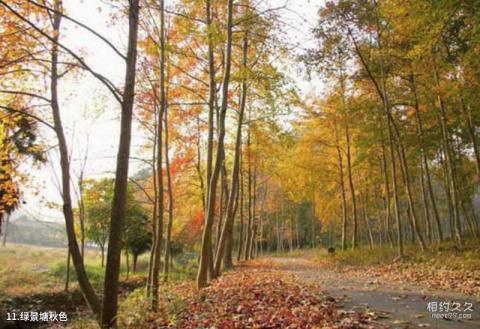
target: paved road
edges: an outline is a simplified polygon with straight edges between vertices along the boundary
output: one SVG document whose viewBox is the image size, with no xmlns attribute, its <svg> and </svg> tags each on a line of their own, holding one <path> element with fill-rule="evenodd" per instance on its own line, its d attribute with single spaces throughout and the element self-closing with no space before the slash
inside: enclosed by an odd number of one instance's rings
<svg viewBox="0 0 480 329">
<path fill-rule="evenodd" d="M 368 310 L 380 316 L 376 326 L 380 328 L 418 328 L 453 329 L 480 329 L 480 305 L 474 298 L 450 291 L 435 290 L 406 283 L 402 284 L 389 282 L 382 277 L 352 277 L 345 273 L 337 273 L 334 269 L 315 266 L 303 258 L 271 258 L 274 269 L 281 270 L 295 276 L 304 283 L 319 285 L 323 291 L 335 298 L 343 307 L 345 311 L 353 311 L 357 309 Z M 462 308 L 472 304 L 473 312 L 453 312 L 459 314 L 471 314 L 471 319 L 453 320 L 440 319 L 432 317 L 432 313 L 427 309 L 428 305 L 439 308 L 441 303 L 450 302 L 450 310 L 454 303 L 460 303 Z"/>
</svg>

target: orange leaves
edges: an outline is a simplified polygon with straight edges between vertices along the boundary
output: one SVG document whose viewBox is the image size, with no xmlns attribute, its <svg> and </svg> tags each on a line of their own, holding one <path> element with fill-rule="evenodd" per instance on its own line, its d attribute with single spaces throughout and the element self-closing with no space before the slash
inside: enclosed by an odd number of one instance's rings
<svg viewBox="0 0 480 329">
<path fill-rule="evenodd" d="M 20 19 L 4 6 L 0 6 L 0 75 L 2 75 L 2 80 L 0 84 L 3 87 L 12 82 L 10 78 L 14 75 L 19 78 L 33 73 L 25 69 L 24 65 L 31 60 L 32 54 L 38 55 L 42 52 L 38 47 L 40 43 L 35 37 L 35 32 L 28 28 Z M 46 16 L 44 12 L 37 7 L 31 5 L 26 1 L 9 1 L 9 6 L 13 7 L 18 12 L 33 21 L 37 21 L 41 22 Z"/>
<path fill-rule="evenodd" d="M 10 10 L 5 6 L 0 6 L 0 77 L 1 75 L 0 88 L 4 91 L 0 96 L 0 102 L 3 107 L 0 111 L 0 219 L 5 212 L 9 212 L 14 209 L 19 199 L 19 185 L 26 177 L 18 172 L 18 165 L 25 157 L 30 156 L 36 160 L 42 160 L 42 147 L 36 143 L 35 125 L 30 119 L 17 114 L 26 110 L 31 101 L 28 96 L 29 89 L 25 94 L 10 92 L 16 90 L 30 87 L 38 76 L 41 70 L 36 70 L 37 58 L 41 58 L 43 50 L 39 48 L 40 42 L 35 32 L 30 28 Z M 8 2 L 8 7 L 10 7 L 33 22 L 41 24 L 47 16 L 44 11 L 26 1 L 13 0 Z M 32 94 L 38 91 L 31 89 Z"/>
<path fill-rule="evenodd" d="M 361 312 L 346 312 L 338 308 L 335 299 L 320 292 L 317 285 L 311 285 L 301 282 L 284 270 L 274 270 L 272 261 L 263 259 L 248 262 L 237 269 L 223 274 L 221 278 L 212 281 L 211 286 L 200 291 L 196 291 L 192 282 L 187 282 L 168 288 L 168 292 L 161 294 L 166 296 L 160 318 L 152 317 L 148 323 L 147 328 L 159 328 L 157 327 L 190 329 L 197 328 L 224 329 L 249 328 L 302 328 L 306 329 L 323 328 L 369 328 L 374 318 L 368 314 Z"/>
<path fill-rule="evenodd" d="M 2 124 L 0 124 L 0 220 L 3 216 L 3 214 L 10 212 L 14 208 L 18 202 L 19 197 L 19 193 L 17 185 L 14 179 L 15 170 L 10 159 L 9 144 L 7 141 L 7 132 L 5 126 Z M 1 223 L 0 225 L 0 231 L 1 229 Z"/>
<path fill-rule="evenodd" d="M 192 244 L 196 242 L 201 233 L 203 227 L 204 219 L 204 212 L 205 211 L 201 210 L 191 217 L 188 221 L 183 227 L 180 233 L 176 236 L 176 240 L 182 243 L 187 244 Z"/>
<path fill-rule="evenodd" d="M 259 268 L 246 267 L 234 272 L 226 273 L 209 287 L 192 296 L 191 295 L 184 300 L 185 306 L 179 314 L 174 315 L 178 321 L 174 324 L 170 323 L 171 328 L 197 328 L 202 327 L 227 329 L 240 328 L 339 328 L 342 315 L 337 310 L 335 303 L 326 299 L 322 294 L 313 287 L 305 287 L 298 285 L 285 277 L 281 272 Z"/>
</svg>

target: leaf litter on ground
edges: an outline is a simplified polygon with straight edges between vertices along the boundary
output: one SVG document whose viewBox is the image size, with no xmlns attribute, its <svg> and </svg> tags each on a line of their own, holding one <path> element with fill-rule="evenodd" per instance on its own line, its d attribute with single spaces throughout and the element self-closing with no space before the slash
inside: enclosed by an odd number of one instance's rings
<svg viewBox="0 0 480 329">
<path fill-rule="evenodd" d="M 164 318 L 151 321 L 152 327 L 159 328 L 180 328 L 189 329 L 198 328 L 221 329 L 250 328 L 303 328 L 307 329 L 322 328 L 373 328 L 373 322 L 378 317 L 370 312 L 362 311 L 347 312 L 341 309 L 334 298 L 325 294 L 316 286 L 300 282 L 293 276 L 289 276 L 281 271 L 271 269 L 261 259 L 244 264 L 233 271 L 226 272 L 219 278 L 213 281 L 210 286 L 198 292 L 194 288 L 193 282 L 172 287 L 178 307 L 170 310 L 170 314 Z"/>
</svg>

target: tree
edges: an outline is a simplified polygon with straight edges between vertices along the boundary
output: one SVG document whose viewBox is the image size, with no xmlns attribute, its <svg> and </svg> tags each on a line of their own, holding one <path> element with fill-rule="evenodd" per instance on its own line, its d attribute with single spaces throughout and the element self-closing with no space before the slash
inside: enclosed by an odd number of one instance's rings
<svg viewBox="0 0 480 329">
<path fill-rule="evenodd" d="M 114 180 L 111 178 L 103 178 L 99 180 L 89 179 L 85 181 L 84 192 L 84 203 L 86 214 L 86 238 L 100 247 L 102 255 L 102 268 L 104 264 L 104 253 L 110 230 L 109 215 L 113 200 L 113 194 Z M 152 240 L 152 233 L 147 227 L 148 214 L 136 197 L 137 189 L 132 182 L 128 187 L 126 218 L 125 230 L 122 239 L 123 249 L 133 254 L 135 264 L 138 256 L 144 252 L 150 249 Z"/>
<path fill-rule="evenodd" d="M 233 19 L 233 1 L 229 0 L 227 11 L 227 38 L 225 54 L 225 68 L 222 86 L 222 100 L 218 125 L 219 127 L 215 162 L 213 166 L 211 176 L 209 179 L 205 218 L 205 225 L 202 240 L 202 247 L 199 268 L 197 278 L 197 288 L 205 288 L 207 284 L 207 275 L 209 266 L 213 261 L 213 257 L 211 237 L 216 197 L 217 184 L 222 162 L 222 155 L 224 151 L 225 123 L 225 118 L 228 105 L 229 86 L 231 70 Z M 209 152 L 213 152 L 210 148 L 214 146 L 210 144 Z M 214 86 L 209 87 L 214 89 Z"/>
<path fill-rule="evenodd" d="M 12 12 L 0 5 L 0 24 L 2 28 L 0 35 L 0 75 L 3 79 L 0 83 L 0 234 L 2 234 L 2 223 L 8 215 L 18 206 L 22 193 L 22 188 L 29 182 L 26 173 L 19 169 L 19 164 L 23 161 L 31 159 L 34 164 L 45 161 L 44 148 L 38 140 L 38 123 L 46 122 L 35 115 L 30 93 L 17 90 L 19 79 L 36 81 L 35 68 L 29 60 L 28 51 L 35 53 L 42 53 L 40 41 L 19 32 L 25 28 L 23 22 Z M 19 4 L 18 9 L 21 14 L 31 17 L 37 16 L 39 22 L 44 23 L 46 18 L 41 12 L 24 4 Z"/>
<path fill-rule="evenodd" d="M 105 178 L 97 181 L 93 180 L 86 180 L 84 185 L 84 201 L 86 220 L 85 226 L 86 238 L 99 246 L 101 251 L 102 267 L 104 267 L 105 249 L 108 239 L 110 229 L 110 225 L 108 217 L 111 208 L 113 196 L 113 179 Z"/>
<path fill-rule="evenodd" d="M 220 275 L 220 267 L 228 241 L 232 239 L 233 222 L 237 208 L 237 194 L 239 193 L 240 161 L 240 156 L 242 144 L 242 128 L 247 97 L 247 77 L 245 76 L 242 80 L 242 86 L 240 106 L 238 119 L 234 153 L 234 161 L 232 173 L 230 194 L 228 195 L 228 199 L 225 222 L 222 230 L 217 249 L 214 266 L 215 276 Z M 245 75 L 247 74 L 248 52 L 248 35 L 245 31 L 243 38 L 243 45 L 242 68 Z M 228 268 L 232 266 L 231 261 L 231 255 L 228 255 L 226 266 Z"/>
<path fill-rule="evenodd" d="M 473 50 L 465 40 L 474 36 L 473 26 L 463 24 L 471 22 L 472 6 L 462 4 L 459 16 L 453 14 L 453 4 L 444 2 L 434 3 L 421 1 L 406 5 L 402 2 L 366 1 L 355 2 L 339 0 L 327 2 L 319 12 L 319 24 L 313 31 L 318 44 L 301 57 L 310 71 L 329 81 L 324 103 L 318 102 L 306 110 L 307 121 L 301 124 L 319 131 L 316 138 L 300 139 L 300 145 L 317 141 L 323 145 L 323 152 L 337 144 L 340 174 L 343 160 L 352 156 L 347 165 L 349 180 L 350 201 L 355 219 L 355 209 L 365 220 L 359 232 L 370 245 L 374 243 L 376 234 L 397 245 L 399 258 L 403 256 L 403 243 L 406 238 L 416 241 L 423 250 L 429 241 L 442 241 L 444 237 L 443 227 L 449 227 L 449 235 L 460 247 L 467 230 L 470 237 L 477 236 L 474 217 L 468 215 L 472 202 L 471 186 L 478 185 L 470 171 L 477 163 L 475 135 L 469 127 L 476 125 L 469 118 L 468 106 L 464 97 L 466 84 L 456 87 L 466 72 L 456 69 Z M 339 138 L 341 130 L 332 136 L 321 132 L 329 122 L 331 114 L 340 119 L 334 126 L 347 128 L 343 143 Z M 379 227 L 372 226 L 368 214 L 383 212 L 384 223 Z M 459 188 L 458 182 L 468 176 L 472 184 L 465 188 Z M 322 175 L 323 185 L 335 182 L 335 176 Z M 342 215 L 343 238 L 345 242 L 346 215 Z M 308 136 L 313 134 L 301 128 L 298 134 Z M 392 227 L 390 222 L 392 210 L 397 226 Z M 341 95 L 342 103 L 331 101 L 336 95 Z M 330 170 L 326 163 L 317 163 L 325 171 Z M 447 208 L 437 206 L 444 197 Z M 366 180 L 354 179 L 363 175 L 373 179 Z M 355 198 L 360 201 L 361 208 L 355 207 Z M 368 197 L 373 189 L 377 198 Z M 319 195 L 331 198 L 328 194 L 318 191 Z M 342 214 L 346 207 L 342 201 Z M 433 72 L 427 76 L 422 72 Z M 392 239 L 395 232 L 398 239 Z M 323 208 L 329 203 L 326 199 Z M 343 180 L 340 175 L 340 187 Z"/>
<path fill-rule="evenodd" d="M 133 272 L 136 272 L 138 256 L 150 250 L 152 243 L 152 233 L 148 228 L 148 213 L 135 198 L 134 193 L 134 188 L 132 185 L 130 188 L 128 205 L 125 231 L 123 240 L 124 248 L 128 254 L 129 251 L 133 257 Z"/>
<path fill-rule="evenodd" d="M 128 17 L 129 25 L 127 54 L 125 60 L 125 82 L 122 95 L 121 108 L 121 123 L 120 138 L 117 159 L 117 166 L 115 176 L 115 182 L 111 214 L 111 224 L 108 242 L 108 251 L 105 277 L 102 313 L 102 327 L 107 328 L 116 327 L 116 320 L 118 301 L 118 286 L 120 267 L 121 241 L 125 221 L 127 202 L 128 175 L 130 152 L 132 121 L 135 93 L 136 77 L 137 48 L 140 10 L 139 0 L 130 0 L 128 7 Z"/>
<path fill-rule="evenodd" d="M 64 14 L 62 3 L 55 0 L 52 5 L 30 1 L 23 3 L 8 3 L 1 1 L 2 10 L 6 11 L 38 35 L 33 39 L 47 41 L 50 46 L 48 53 L 49 57 L 46 62 L 50 65 L 48 73 L 50 80 L 50 98 L 42 96 L 38 91 L 32 92 L 21 91 L 13 93 L 24 95 L 47 102 L 52 109 L 53 125 L 36 116 L 36 119 L 55 131 L 58 141 L 61 159 L 63 208 L 69 242 L 69 246 L 82 291 L 90 307 L 99 320 L 103 321 L 103 326 L 110 327 L 115 325 L 115 317 L 117 306 L 118 278 L 120 255 L 120 243 L 124 220 L 131 130 L 131 121 L 134 97 L 139 13 L 139 1 L 135 0 L 129 2 L 127 9 L 129 16 L 129 30 L 127 56 L 123 55 L 112 43 L 88 26 Z M 109 256 L 107 260 L 105 288 L 102 313 L 99 301 L 86 275 L 74 230 L 74 220 L 70 187 L 70 168 L 68 148 L 60 114 L 58 88 L 58 81 L 65 73 L 59 73 L 59 67 L 69 65 L 59 61 L 60 50 L 74 60 L 73 67 L 78 67 L 88 72 L 108 89 L 112 95 L 121 105 L 122 111 L 121 133 L 117 166 L 116 185 L 113 198 L 112 217 L 112 222 L 119 225 L 112 225 L 109 241 Z M 60 40 L 60 25 L 63 17 L 96 36 L 112 49 L 126 62 L 125 87 L 121 93 L 107 78 L 96 72 L 74 51 L 64 45 Z M 39 21 L 28 15 L 37 11 L 43 12 L 44 16 L 50 18 L 51 26 L 47 29 L 40 25 Z"/>
</svg>

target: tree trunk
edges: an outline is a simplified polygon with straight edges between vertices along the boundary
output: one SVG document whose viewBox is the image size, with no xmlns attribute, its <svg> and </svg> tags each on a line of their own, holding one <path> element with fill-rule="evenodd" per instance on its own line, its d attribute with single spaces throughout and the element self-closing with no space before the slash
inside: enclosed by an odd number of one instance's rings
<svg viewBox="0 0 480 329">
<path fill-rule="evenodd" d="M 401 167 L 401 172 L 405 187 L 406 191 L 408 204 L 413 232 L 417 239 L 423 252 L 426 248 L 424 240 L 419 228 L 415 209 L 414 204 L 413 196 L 411 191 L 410 182 L 410 177 L 406 157 L 403 146 L 399 140 L 397 147 L 397 151 L 399 155 Z"/>
<path fill-rule="evenodd" d="M 214 270 L 216 275 L 220 274 L 221 261 L 223 257 L 224 249 L 226 244 L 227 238 L 231 238 L 228 233 L 233 227 L 235 208 L 235 201 L 237 196 L 239 180 L 241 143 L 242 143 L 242 130 L 243 120 L 247 97 L 247 87 L 246 76 L 242 77 L 241 96 L 238 122 L 237 125 L 236 139 L 234 153 L 234 161 L 231 180 L 231 189 L 228 198 L 225 221 L 219 241 L 215 259 Z M 245 31 L 243 39 L 243 55 L 242 66 L 243 70 L 247 70 L 248 39 L 247 31 L 246 33 Z"/>
<path fill-rule="evenodd" d="M 366 185 L 366 190 L 363 197 L 363 211 L 364 219 L 366 227 L 367 236 L 370 248 L 373 248 L 375 243 L 374 244 L 374 240 L 370 222 L 367 205 L 368 203 L 368 188 Z M 360 197 L 361 199 L 361 194 Z"/>
<path fill-rule="evenodd" d="M 276 220 L 277 238 L 277 253 L 278 251 L 282 252 L 283 250 L 283 241 L 281 232 L 281 228 L 280 221 L 279 213 L 277 210 L 276 215 Z"/>
<path fill-rule="evenodd" d="M 300 224 L 300 217 L 298 214 L 296 217 L 297 221 L 296 222 L 296 245 L 297 249 L 299 249 L 303 248 L 303 246 L 300 235 L 301 235 L 300 229 L 301 231 Z M 267 215 L 268 217 L 268 214 Z"/>
<path fill-rule="evenodd" d="M 443 169 L 443 183 L 445 190 L 445 195 L 447 203 L 448 215 L 448 222 L 450 237 L 451 239 L 455 239 L 454 227 L 453 222 L 453 211 L 454 213 L 453 207 L 450 186 L 450 181 L 446 162 L 445 157 L 445 152 L 442 145 L 442 148 L 440 154 L 440 160 L 441 166 Z"/>
<path fill-rule="evenodd" d="M 244 241 L 244 181 L 243 177 L 244 177 L 242 168 L 243 160 L 243 152 L 241 147 L 239 151 L 240 153 L 240 169 L 239 167 L 240 182 L 239 191 L 240 189 L 239 195 L 239 199 L 240 205 L 239 203 L 240 211 L 239 216 L 240 222 L 240 226 L 239 239 L 237 255 L 237 261 L 240 261 L 243 253 Z"/>
<path fill-rule="evenodd" d="M 173 187 L 171 174 L 170 170 L 169 151 L 169 139 L 168 116 L 168 107 L 166 104 L 165 109 L 165 149 L 166 171 L 167 178 L 168 196 L 168 219 L 166 235 L 164 261 L 164 280 L 168 282 L 169 269 L 171 253 L 171 238 L 173 222 Z"/>
<path fill-rule="evenodd" d="M 260 235 L 258 250 L 261 256 L 262 254 L 263 256 L 263 252 L 264 232 L 264 218 L 266 214 L 265 205 L 267 197 L 267 187 L 265 184 L 263 191 L 263 195 L 262 199 L 261 208 L 259 219 Z M 298 246 L 298 239 L 296 245 Z"/>
<path fill-rule="evenodd" d="M 129 260 L 129 254 L 128 250 L 125 250 L 126 264 L 126 280 L 130 279 L 129 278 L 130 267 Z"/>
<path fill-rule="evenodd" d="M 80 288 L 89 307 L 97 318 L 100 319 L 100 302 L 94 290 L 89 281 L 85 270 L 81 253 L 76 238 L 74 224 L 74 215 L 72 206 L 70 169 L 69 154 L 61 118 L 58 96 L 58 48 L 58 43 L 60 31 L 61 17 L 60 13 L 63 9 L 60 1 L 56 0 L 54 3 L 54 7 L 57 13 L 53 13 L 53 33 L 51 49 L 51 79 L 50 83 L 51 95 L 51 107 L 54 124 L 54 128 L 58 142 L 60 156 L 60 160 L 62 180 L 62 192 L 63 210 L 70 254 L 72 258 Z"/>
<path fill-rule="evenodd" d="M 215 254 L 218 248 L 221 232 L 223 221 L 224 212 L 223 203 L 225 190 L 224 187 L 223 180 L 222 176 L 223 176 L 222 170 L 221 169 L 220 176 L 220 204 L 217 218 L 218 216 L 215 235 L 213 246 L 213 250 L 214 252 L 213 254 L 215 258 Z M 214 221 L 215 223 L 215 218 Z"/>
<path fill-rule="evenodd" d="M 160 75 L 160 93 L 159 102 L 160 107 L 157 114 L 157 155 L 156 159 L 157 163 L 157 187 L 158 191 L 157 196 L 157 219 L 155 237 L 155 244 L 152 249 L 154 253 L 151 279 L 152 281 L 152 286 L 150 299 L 151 301 L 151 310 L 155 312 L 158 310 L 159 299 L 158 295 L 159 287 L 159 276 L 161 263 L 164 217 L 164 195 L 163 172 L 163 155 L 162 148 L 164 147 L 163 142 L 163 119 L 167 104 L 165 85 L 165 21 L 164 0 L 159 0 L 160 20 Z"/>
<path fill-rule="evenodd" d="M 428 198 L 425 184 L 425 173 L 423 165 L 421 163 L 420 168 L 421 169 L 420 176 L 421 180 L 420 181 L 421 188 L 422 204 L 427 235 L 427 239 L 430 244 L 433 242 L 433 236 L 431 226 L 431 221 L 429 207 L 428 202 Z"/>
<path fill-rule="evenodd" d="M 347 146 L 347 165 L 349 184 L 352 201 L 353 228 L 352 243 L 352 249 L 355 249 L 357 241 L 358 230 L 357 213 L 357 209 L 355 192 L 352 173 L 351 154 L 350 139 L 349 128 L 347 124 L 345 126 L 345 134 Z"/>
<path fill-rule="evenodd" d="M 394 144 L 391 128 L 390 118 L 388 120 L 387 125 L 388 127 L 389 143 L 391 162 L 392 179 L 393 187 L 393 193 L 395 212 L 395 217 L 397 229 L 397 243 L 398 257 L 403 259 L 404 255 L 403 240 L 402 225 L 400 215 L 398 193 L 397 178 L 395 157 Z"/>
<path fill-rule="evenodd" d="M 82 260 L 85 256 L 85 207 L 83 197 L 84 192 L 83 187 L 84 177 L 84 167 L 83 167 L 80 174 L 79 183 L 79 199 L 78 203 L 79 211 L 80 233 L 81 251 Z M 84 164 L 85 166 L 85 161 Z"/>
<path fill-rule="evenodd" d="M 67 265 L 66 272 L 67 270 L 66 277 L 65 286 L 64 291 L 67 292 L 69 291 L 70 276 L 70 272 L 71 256 L 69 249 L 67 247 Z"/>
<path fill-rule="evenodd" d="M 226 204 L 228 201 L 228 190 L 226 181 L 227 177 L 225 165 L 225 155 L 222 151 L 222 165 L 220 173 L 220 202 L 218 219 L 217 224 L 216 236 L 214 249 L 216 257 L 216 252 L 218 249 L 221 234 L 223 225 L 223 220 L 226 215 Z M 216 276 L 216 274 L 213 275 Z"/>
<path fill-rule="evenodd" d="M 205 189 L 205 185 L 201 167 L 201 163 L 202 159 L 201 154 L 201 140 L 200 119 L 200 115 L 201 114 L 197 115 L 197 134 L 196 149 L 197 153 L 196 164 L 195 164 L 199 180 L 200 186 L 202 193 L 202 202 L 203 210 L 205 213 L 206 209 L 206 202 Z"/>
<path fill-rule="evenodd" d="M 157 210 L 159 198 L 158 196 L 159 192 L 157 186 L 157 171 L 156 164 L 157 142 L 158 138 L 157 134 L 158 130 L 158 116 L 155 116 L 155 131 L 153 140 L 152 155 L 152 176 L 154 196 L 153 204 L 153 208 L 151 220 L 152 224 L 152 230 L 153 234 L 152 239 L 152 247 L 150 253 L 148 273 L 147 286 L 146 293 L 147 299 L 151 299 L 152 293 L 153 275 L 155 263 L 155 255 L 157 243 L 156 244 L 157 228 Z M 154 107 L 156 110 L 156 105 L 154 100 Z"/>
<path fill-rule="evenodd" d="M 246 244 L 245 251 L 244 260 L 249 260 L 249 252 L 251 248 L 250 246 L 252 233 L 253 227 L 252 229 L 253 224 L 252 203 L 252 173 L 251 166 L 252 168 L 251 159 L 251 128 L 250 124 L 251 120 L 251 114 L 249 111 L 249 123 L 247 139 L 247 147 L 248 155 L 247 153 L 248 176 L 248 221 L 246 239 Z"/>
<path fill-rule="evenodd" d="M 311 214 L 311 232 L 312 248 L 315 248 L 316 246 L 315 235 L 315 220 L 316 222 L 315 205 L 316 202 L 315 197 L 315 183 L 313 179 L 313 174 L 312 176 L 312 195 Z"/>
<path fill-rule="evenodd" d="M 440 218 L 434 193 L 431 181 L 430 172 L 428 161 L 425 150 L 425 146 L 423 126 L 422 120 L 420 114 L 418 98 L 416 87 L 415 78 L 412 73 L 412 91 L 414 95 L 415 103 L 415 113 L 417 132 L 419 136 L 420 144 L 420 148 L 422 163 L 422 167 L 424 171 L 425 177 L 425 182 L 428 192 L 433 212 L 434 221 L 437 234 L 439 240 L 443 242 L 443 235 L 440 222 Z M 424 199 L 426 198 L 424 189 L 423 184 L 423 175 L 422 178 L 422 195 Z M 424 203 L 425 205 L 426 201 L 425 199 Z"/>
<path fill-rule="evenodd" d="M 7 214 L 5 216 L 5 228 L 3 234 L 2 242 L 2 246 L 5 247 L 7 242 L 7 238 L 9 229 L 10 221 L 10 216 L 11 215 Z"/>
<path fill-rule="evenodd" d="M 451 193 L 453 209 L 453 219 L 454 235 L 456 243 L 460 246 L 463 244 L 460 227 L 459 204 L 457 192 L 458 188 L 457 189 L 456 172 L 450 141 L 450 135 L 448 130 L 446 114 L 446 108 L 441 94 L 438 92 L 437 94 L 438 106 L 440 114 L 440 123 L 446 166 L 448 173 L 449 182 Z M 436 86 L 439 87 L 440 83 L 438 73 L 435 69 L 434 73 Z"/>
<path fill-rule="evenodd" d="M 466 224 L 467 228 L 470 232 L 471 237 L 477 239 L 478 239 L 478 233 L 475 226 L 474 221 L 467 210 L 466 203 L 466 202 L 462 197 L 461 204 L 462 210 Z"/>
<path fill-rule="evenodd" d="M 137 265 L 138 258 L 138 254 L 133 254 L 133 262 L 132 267 L 133 273 L 136 273 Z"/>
<path fill-rule="evenodd" d="M 466 202 L 467 211 L 468 211 L 472 219 L 475 229 L 477 232 L 477 234 L 480 233 L 479 226 L 478 216 L 476 215 L 475 210 L 473 206 L 472 202 Z"/>
<path fill-rule="evenodd" d="M 218 177 L 221 169 L 222 161 L 221 155 L 224 150 L 225 124 L 225 120 L 228 103 L 229 85 L 231 69 L 232 48 L 233 38 L 232 34 L 233 26 L 233 0 L 228 0 L 227 18 L 227 41 L 225 63 L 225 69 L 222 87 L 222 99 L 221 110 L 219 120 L 218 138 L 215 164 L 210 181 L 207 199 L 207 211 L 205 215 L 205 225 L 202 238 L 202 247 L 199 268 L 197 278 L 197 286 L 199 289 L 207 286 L 207 274 L 209 262 L 212 262 L 212 253 L 211 236 L 214 216 L 216 192 Z M 207 16 L 210 16 L 210 5 L 208 0 L 207 1 Z M 211 84 L 210 88 L 214 87 Z"/>
<path fill-rule="evenodd" d="M 239 167 L 237 175 L 237 180 L 238 182 L 236 188 L 236 194 L 234 206 L 233 217 L 233 222 L 229 229 L 227 237 L 226 249 L 224 259 L 224 269 L 227 270 L 233 268 L 233 258 L 234 238 L 233 233 L 234 235 L 234 222 L 237 215 L 240 197 L 239 195 L 240 189 L 240 178 L 239 178 L 242 167 L 241 157 L 242 151 L 242 145 L 240 142 L 239 155 Z"/>
<path fill-rule="evenodd" d="M 237 189 L 234 208 L 233 215 L 233 221 L 232 226 L 231 224 L 227 233 L 227 238 L 225 250 L 224 261 L 224 269 L 227 270 L 233 268 L 233 258 L 234 238 L 233 236 L 234 232 L 234 223 L 238 209 L 239 199 L 239 186 L 237 185 L 236 189 Z"/>
<path fill-rule="evenodd" d="M 121 244 L 126 212 L 128 177 L 131 137 L 132 115 L 134 103 L 137 53 L 137 45 L 139 18 L 139 0 L 130 0 L 129 13 L 129 27 L 128 46 L 126 62 L 125 84 L 122 99 L 122 104 L 120 138 L 117 159 L 117 164 L 113 197 L 111 217 L 111 224 L 108 245 L 108 251 L 105 276 L 104 289 L 104 295 L 102 311 L 102 328 L 115 328 L 117 320 L 117 313 Z"/>
<path fill-rule="evenodd" d="M 480 179 L 480 152 L 477 139 L 476 132 L 476 127 L 472 117 L 472 111 L 470 106 L 465 104 L 465 100 L 462 94 L 461 96 L 461 107 L 464 117 L 465 117 L 463 121 L 466 123 L 468 135 L 472 144 L 476 166 L 477 174 L 477 179 Z"/>
<path fill-rule="evenodd" d="M 289 232 L 290 230 L 289 239 L 289 250 L 291 253 L 294 249 L 293 238 L 293 231 L 294 233 L 293 224 L 293 220 L 291 216 L 289 216 Z"/>
<path fill-rule="evenodd" d="M 385 146 L 384 142 L 383 131 L 382 132 L 381 147 L 382 151 L 381 166 L 383 176 L 385 192 L 384 200 L 385 204 L 385 223 L 386 235 L 392 247 L 393 247 L 394 243 L 394 239 L 392 233 L 391 222 L 390 218 L 391 211 L 390 192 L 390 188 L 388 176 L 388 171 L 386 157 Z M 383 124 L 382 127 L 383 130 Z"/>
<path fill-rule="evenodd" d="M 389 99 L 387 91 L 386 78 L 383 61 L 383 49 L 381 39 L 380 19 L 379 19 L 377 3 L 375 3 L 377 36 L 377 45 L 380 51 L 380 83 L 377 80 L 374 76 L 350 28 L 348 28 L 348 33 L 354 45 L 355 51 L 359 59 L 374 87 L 382 103 L 384 113 L 387 119 L 388 137 L 391 158 L 392 168 L 393 198 L 394 196 L 395 213 L 398 235 L 397 243 L 398 249 L 398 258 L 404 258 L 403 246 L 402 225 L 401 226 L 399 203 L 398 196 L 397 175 L 396 171 L 394 139 L 392 131 L 392 125 L 394 125 L 393 117 L 391 111 Z"/>
<path fill-rule="evenodd" d="M 216 76 L 213 39 L 214 40 L 211 7 L 211 0 L 206 0 L 206 25 L 208 45 L 208 62 L 209 84 L 208 115 L 208 127 L 207 150 L 207 175 L 206 179 L 207 183 L 205 199 L 205 207 L 204 211 L 206 219 L 208 210 L 207 208 L 208 204 L 212 174 L 213 162 L 213 147 L 214 125 L 214 116 L 217 105 Z M 206 286 L 207 277 L 208 273 L 213 274 L 213 251 L 211 233 L 212 228 L 206 225 L 204 229 L 210 230 L 203 245 L 203 235 L 202 238 L 202 249 L 204 246 L 204 261 L 207 273 L 202 275 L 201 280 L 206 282 L 202 284 Z M 215 189 L 215 195 L 212 197 L 216 198 L 216 186 Z M 213 226 L 213 218 L 212 221 L 211 226 Z"/>
<path fill-rule="evenodd" d="M 346 250 L 347 228 L 347 208 L 345 186 L 344 180 L 343 163 L 343 158 L 340 146 L 339 138 L 336 119 L 335 118 L 334 125 L 335 142 L 337 153 L 337 159 L 338 159 L 337 163 L 339 175 L 339 179 L 340 189 L 342 204 L 342 234 L 341 238 L 342 250 Z"/>
<path fill-rule="evenodd" d="M 252 178 L 251 180 L 252 184 L 251 199 L 251 215 L 252 213 L 251 222 L 251 233 L 247 251 L 249 260 L 253 258 L 254 244 L 256 240 L 257 226 L 255 221 L 256 217 L 256 190 L 257 192 L 256 185 L 256 168 L 254 165 Z"/>
</svg>

